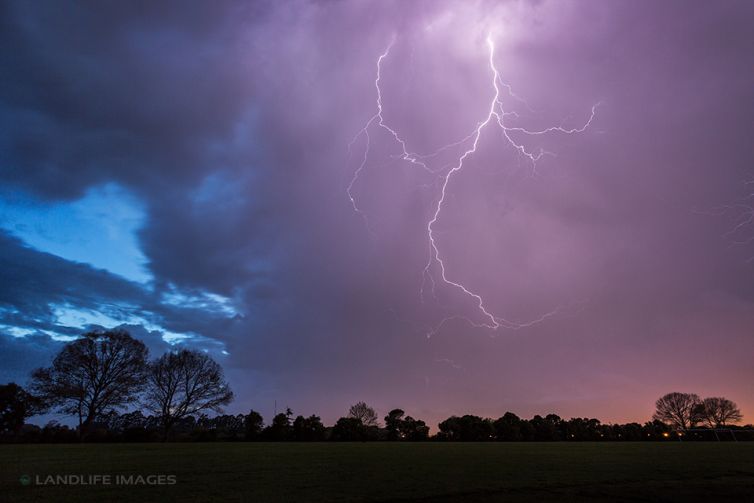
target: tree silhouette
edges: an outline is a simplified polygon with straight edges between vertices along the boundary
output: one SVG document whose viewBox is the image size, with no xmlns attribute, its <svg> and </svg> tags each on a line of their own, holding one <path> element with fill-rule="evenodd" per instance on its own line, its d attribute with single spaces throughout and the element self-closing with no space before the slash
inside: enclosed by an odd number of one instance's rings
<svg viewBox="0 0 754 503">
<path fill-rule="evenodd" d="M 374 426 L 378 426 L 378 417 L 374 409 L 370 407 L 364 402 L 359 402 L 349 408 L 348 417 L 360 420 L 363 425 L 369 427 Z"/>
<path fill-rule="evenodd" d="M 290 409 L 287 409 L 287 413 L 278 413 L 273 419 L 271 424 L 263 431 L 263 435 L 266 440 L 279 441 L 289 440 L 291 435 Z"/>
<path fill-rule="evenodd" d="M 212 417 L 202 415 L 197 422 L 197 430 L 196 435 L 199 439 L 220 440 L 238 440 L 244 438 L 245 434 L 245 417 L 243 414 L 233 415 L 219 415 Z"/>
<path fill-rule="evenodd" d="M 599 420 L 591 418 L 572 418 L 567 421 L 561 420 L 560 425 L 559 439 L 571 441 L 594 441 L 603 440 L 606 434 L 609 436 L 622 436 L 622 432 L 618 431 L 612 428 L 606 431 L 602 426 Z"/>
<path fill-rule="evenodd" d="M 699 406 L 699 413 L 703 419 L 710 427 L 719 428 L 724 426 L 728 423 L 741 421 L 742 415 L 736 404 L 732 401 L 723 397 L 711 397 L 703 400 Z"/>
<path fill-rule="evenodd" d="M 222 368 L 204 352 L 183 349 L 179 351 L 166 353 L 149 365 L 147 390 L 145 398 L 145 405 L 160 418 L 163 430 L 163 440 L 167 439 L 170 430 L 179 420 L 205 410 L 221 411 L 223 406 L 232 400 L 233 394 L 224 378 Z"/>
<path fill-rule="evenodd" d="M 333 427 L 332 434 L 332 439 L 336 441 L 363 441 L 368 439 L 368 434 L 367 427 L 362 423 L 360 419 L 353 417 L 341 417 Z"/>
<path fill-rule="evenodd" d="M 486 441 L 494 438 L 494 430 L 491 420 L 472 415 L 465 415 L 461 417 L 452 416 L 438 425 L 440 432 L 439 437 L 446 440 L 465 441 Z"/>
<path fill-rule="evenodd" d="M 39 400 L 28 393 L 20 386 L 12 382 L 5 385 L 0 385 L 0 433 L 17 433 L 21 428 L 27 418 L 38 413 L 41 409 L 41 404 Z"/>
<path fill-rule="evenodd" d="M 306 417 L 300 415 L 293 421 L 292 430 L 292 439 L 298 441 L 318 441 L 324 439 L 324 433 L 325 429 L 319 416 L 313 415 Z"/>
<path fill-rule="evenodd" d="M 388 440 L 399 440 L 401 433 L 401 429 L 403 418 L 405 412 L 401 409 L 392 409 L 384 419 L 387 432 L 387 436 Z"/>
<path fill-rule="evenodd" d="M 428 439 L 429 429 L 424 421 L 415 419 L 410 416 L 404 416 L 405 412 L 401 409 L 393 409 L 385 418 L 387 437 L 388 440 L 409 440 L 414 441 Z"/>
<path fill-rule="evenodd" d="M 50 367 L 33 371 L 31 388 L 47 407 L 52 407 L 60 413 L 78 416 L 79 432 L 83 435 L 94 420 L 110 410 L 124 406 L 137 400 L 139 391 L 143 386 L 148 351 L 143 343 L 132 338 L 124 331 L 88 332 L 83 337 L 68 344 L 58 353 Z"/>
<path fill-rule="evenodd" d="M 262 432 L 264 425 L 262 416 L 258 412 L 251 410 L 248 415 L 246 415 L 244 420 L 245 436 L 245 440 L 258 440 Z"/>
<path fill-rule="evenodd" d="M 536 415 L 529 421 L 534 431 L 534 440 L 543 441 L 552 441 L 561 439 L 560 430 L 559 426 L 562 421 L 560 417 L 554 414 L 549 414 L 543 418 L 539 415 Z"/>
<path fill-rule="evenodd" d="M 515 414 L 511 412 L 507 412 L 493 423 L 496 439 L 502 441 L 518 441 L 522 440 L 522 435 L 521 428 L 522 420 Z"/>
<path fill-rule="evenodd" d="M 678 430 L 684 430 L 689 428 L 699 422 L 699 411 L 698 407 L 701 402 L 697 394 L 693 394 L 676 392 L 672 392 L 665 395 L 656 401 L 656 411 L 653 415 L 653 419 L 661 421 Z"/>
<path fill-rule="evenodd" d="M 429 436 L 429 428 L 424 421 L 410 417 L 412 416 L 407 416 L 402 421 L 400 428 L 400 435 L 402 439 L 412 441 L 426 440 Z"/>
</svg>

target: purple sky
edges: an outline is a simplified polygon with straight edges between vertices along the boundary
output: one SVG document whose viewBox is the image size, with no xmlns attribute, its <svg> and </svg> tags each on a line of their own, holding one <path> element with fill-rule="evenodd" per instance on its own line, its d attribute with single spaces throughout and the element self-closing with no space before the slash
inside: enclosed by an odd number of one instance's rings
<svg viewBox="0 0 754 503">
<path fill-rule="evenodd" d="M 656 398 L 669 390 L 728 397 L 739 403 L 748 423 L 754 418 L 754 231 L 747 221 L 754 209 L 754 72 L 754 6 L 751 2 L 595 1 L 572 2 L 219 2 L 166 4 L 5 2 L 0 10 L 0 284 L 0 380 L 26 381 L 30 369 L 47 363 L 63 341 L 92 326 L 126 326 L 157 354 L 179 344 L 208 350 L 223 364 L 237 397 L 230 412 L 258 410 L 269 418 L 274 404 L 333 421 L 361 399 L 384 415 L 396 406 L 433 424 L 453 413 L 594 416 L 606 421 L 648 420 Z M 470 149 L 448 181 L 440 213 L 430 228 L 449 280 L 468 290 L 443 282 L 438 260 L 431 260 L 428 230 L 449 172 Z M 419 164 L 402 158 L 403 148 L 387 128 L 396 133 L 409 153 L 428 154 L 455 143 Z M 488 40 L 492 41 L 501 102 L 489 116 L 495 91 Z M 597 111 L 583 132 L 528 135 L 516 129 L 581 129 Z M 378 58 L 389 49 L 380 66 L 381 117 L 375 84 Z M 534 165 L 514 144 L 542 157 Z"/>
</svg>

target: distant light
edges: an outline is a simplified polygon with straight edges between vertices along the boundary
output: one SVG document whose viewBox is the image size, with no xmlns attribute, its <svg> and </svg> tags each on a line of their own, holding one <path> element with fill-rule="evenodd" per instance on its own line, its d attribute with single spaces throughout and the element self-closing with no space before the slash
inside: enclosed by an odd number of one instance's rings
<svg viewBox="0 0 754 503">
<path fill-rule="evenodd" d="M 668 432 L 664 432 L 663 435 L 663 436 L 667 438 L 668 436 L 669 438 L 669 434 Z"/>
</svg>

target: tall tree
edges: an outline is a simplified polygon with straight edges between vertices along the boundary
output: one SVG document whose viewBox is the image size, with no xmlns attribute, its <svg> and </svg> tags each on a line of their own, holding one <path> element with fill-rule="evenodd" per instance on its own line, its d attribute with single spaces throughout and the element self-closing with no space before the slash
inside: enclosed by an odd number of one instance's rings
<svg viewBox="0 0 754 503">
<path fill-rule="evenodd" d="M 384 419 L 385 421 L 385 426 L 388 433 L 388 440 L 398 440 L 401 436 L 403 423 L 403 419 L 405 412 L 401 409 L 392 409 Z"/>
<path fill-rule="evenodd" d="M 735 402 L 723 397 L 713 397 L 709 398 L 705 398 L 700 405 L 700 412 L 705 422 L 711 427 L 717 428 L 722 427 L 729 423 L 733 423 L 741 421 L 742 415 Z"/>
<path fill-rule="evenodd" d="M 262 415 L 252 409 L 247 416 L 246 414 L 244 421 L 245 431 L 245 436 L 246 440 L 258 440 L 264 427 Z"/>
<path fill-rule="evenodd" d="M 364 402 L 359 402 L 349 408 L 348 417 L 360 420 L 363 425 L 367 427 L 378 426 L 378 417 L 374 409 L 370 407 Z"/>
<path fill-rule="evenodd" d="M 653 415 L 653 419 L 661 421 L 669 425 L 675 429 L 684 430 L 691 427 L 699 422 L 698 411 L 698 407 L 701 402 L 697 394 L 673 392 L 665 395 L 656 401 L 656 411 Z"/>
<path fill-rule="evenodd" d="M 149 365 L 147 381 L 148 385 L 144 404 L 160 418 L 163 431 L 163 440 L 167 440 L 171 428 L 182 419 L 202 411 L 210 410 L 218 412 L 233 399 L 233 394 L 219 364 L 206 354 L 198 351 L 182 349 L 176 352 L 166 353 Z"/>
<path fill-rule="evenodd" d="M 126 331 L 117 331 L 90 332 L 68 344 L 58 353 L 50 367 L 35 370 L 32 375 L 32 392 L 42 400 L 46 407 L 52 407 L 60 413 L 78 416 L 80 434 L 84 434 L 95 419 L 111 410 L 119 408 L 138 400 L 138 393 L 143 386 L 148 352 L 143 343 L 130 337 Z"/>
</svg>

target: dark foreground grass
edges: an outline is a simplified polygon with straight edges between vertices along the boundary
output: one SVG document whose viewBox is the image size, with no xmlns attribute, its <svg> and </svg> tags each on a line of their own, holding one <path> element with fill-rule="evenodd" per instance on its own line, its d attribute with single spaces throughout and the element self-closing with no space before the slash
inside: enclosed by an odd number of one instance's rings
<svg viewBox="0 0 754 503">
<path fill-rule="evenodd" d="M 17 502 L 165 502 L 170 501 L 193 502 L 224 501 L 247 502 L 287 501 L 296 502 L 337 501 L 529 501 L 648 501 L 689 502 L 754 501 L 754 443 L 289 443 L 210 443 L 202 444 L 97 444 L 75 445 L 0 445 L 0 501 Z M 58 474 L 97 475 L 176 475 L 177 484 L 164 486 L 39 486 L 34 479 Z M 19 482 L 21 475 L 30 475 L 31 483 L 26 487 Z"/>
</svg>

